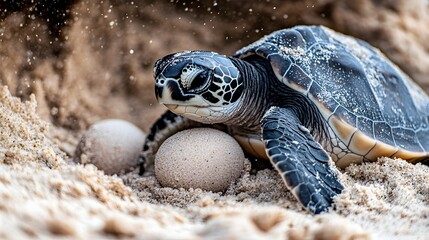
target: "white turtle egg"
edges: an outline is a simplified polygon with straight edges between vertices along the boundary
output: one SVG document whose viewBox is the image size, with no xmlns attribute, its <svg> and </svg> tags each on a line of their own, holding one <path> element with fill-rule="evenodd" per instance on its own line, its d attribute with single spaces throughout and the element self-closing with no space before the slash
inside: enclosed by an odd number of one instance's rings
<svg viewBox="0 0 429 240">
<path fill-rule="evenodd" d="M 94 124 L 84 133 L 77 147 L 74 158 L 78 162 L 84 164 L 93 164 L 99 169 L 110 175 L 124 173 L 135 168 L 138 164 L 139 153 L 141 152 L 145 136 L 143 132 L 137 127 L 128 121 L 117 119 L 107 119 Z"/>
<path fill-rule="evenodd" d="M 160 147 L 156 155 L 155 162 L 155 175 L 162 186 L 177 188 L 193 189 L 199 188 L 205 190 L 216 192 L 223 191 L 234 181 L 240 176 L 244 168 L 244 163 L 245 159 L 243 151 L 234 138 L 227 134 L 221 131 L 209 128 L 196 128 L 179 132 L 167 139 Z"/>
</svg>

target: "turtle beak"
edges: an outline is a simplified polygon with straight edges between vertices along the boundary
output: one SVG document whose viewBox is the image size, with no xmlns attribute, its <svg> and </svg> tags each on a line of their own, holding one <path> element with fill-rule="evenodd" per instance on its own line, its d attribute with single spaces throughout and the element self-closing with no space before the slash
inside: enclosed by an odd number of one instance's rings
<svg viewBox="0 0 429 240">
<path fill-rule="evenodd" d="M 173 93 L 172 92 L 172 87 L 169 86 L 174 83 L 168 83 L 171 81 L 157 81 L 157 82 L 155 85 L 155 93 L 158 103 L 163 104 L 168 104 L 174 101 L 172 98 Z"/>
</svg>

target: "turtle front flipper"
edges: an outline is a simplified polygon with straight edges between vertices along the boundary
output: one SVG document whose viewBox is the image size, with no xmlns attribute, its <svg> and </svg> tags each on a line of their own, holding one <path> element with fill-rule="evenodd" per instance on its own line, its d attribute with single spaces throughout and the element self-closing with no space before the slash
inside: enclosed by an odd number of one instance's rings
<svg viewBox="0 0 429 240">
<path fill-rule="evenodd" d="M 279 171 L 287 187 L 302 204 L 309 210 L 315 213 L 327 212 L 333 201 L 333 197 L 341 192 L 343 188 L 335 173 L 331 168 L 328 155 L 314 139 L 308 130 L 301 123 L 296 115 L 291 110 L 277 107 L 272 107 L 265 115 L 262 120 L 262 126 L 263 140 L 266 147 L 267 154 L 275 168 Z"/>
<path fill-rule="evenodd" d="M 219 124 L 210 125 L 197 122 L 184 117 L 173 113 L 170 111 L 166 111 L 151 127 L 144 143 L 142 152 L 141 152 L 139 157 L 140 167 L 140 175 L 143 175 L 147 170 L 152 168 L 153 166 L 156 153 L 163 142 L 168 138 L 176 133 L 185 129 L 200 127 L 210 127 L 226 131 L 225 125 Z"/>
</svg>

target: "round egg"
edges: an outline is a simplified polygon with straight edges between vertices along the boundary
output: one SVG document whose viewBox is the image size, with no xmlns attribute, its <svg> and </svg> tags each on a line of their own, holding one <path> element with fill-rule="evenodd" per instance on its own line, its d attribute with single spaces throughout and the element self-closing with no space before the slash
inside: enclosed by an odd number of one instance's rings
<svg viewBox="0 0 429 240">
<path fill-rule="evenodd" d="M 229 135 L 221 131 L 209 128 L 196 128 L 179 132 L 167 139 L 160 147 L 155 158 L 155 175 L 162 186 L 177 188 L 199 188 L 205 190 L 216 192 L 225 190 L 228 186 L 240 176 L 244 168 L 244 154 L 239 144 Z"/>
<path fill-rule="evenodd" d="M 135 168 L 138 164 L 139 155 L 142 150 L 145 135 L 140 129 L 131 123 L 124 120 L 116 119 L 107 119 L 94 124 L 84 133 L 77 147 L 74 158 L 78 162 L 84 164 L 93 164 L 99 169 L 110 175 L 124 173 Z"/>
</svg>

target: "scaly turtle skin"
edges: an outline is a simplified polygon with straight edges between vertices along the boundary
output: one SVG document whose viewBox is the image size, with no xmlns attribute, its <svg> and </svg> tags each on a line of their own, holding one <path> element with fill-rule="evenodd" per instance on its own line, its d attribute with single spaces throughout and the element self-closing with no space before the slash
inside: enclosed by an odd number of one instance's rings
<svg viewBox="0 0 429 240">
<path fill-rule="evenodd" d="M 233 135 L 246 151 L 256 157 L 270 160 L 294 195 L 306 208 L 315 213 L 326 212 L 333 202 L 333 197 L 341 192 L 343 188 L 331 166 L 329 156 L 341 169 L 352 163 L 376 160 L 380 156 L 396 157 L 415 162 L 427 159 L 429 148 L 429 97 L 407 76 L 376 49 L 364 42 L 335 32 L 324 27 L 314 26 L 300 26 L 275 32 L 240 50 L 234 56 L 229 57 L 206 51 L 189 51 L 169 55 L 157 61 L 154 68 L 156 83 L 155 91 L 158 100 L 170 110 L 154 124 L 144 146 L 142 157 L 142 170 L 153 163 L 153 157 L 161 143 L 168 137 L 182 129 L 210 124 Z"/>
</svg>

